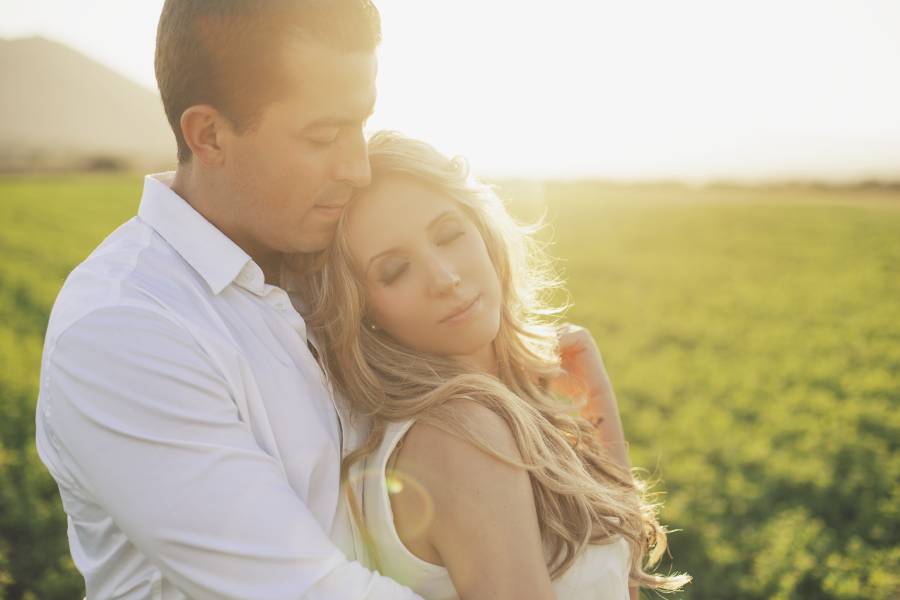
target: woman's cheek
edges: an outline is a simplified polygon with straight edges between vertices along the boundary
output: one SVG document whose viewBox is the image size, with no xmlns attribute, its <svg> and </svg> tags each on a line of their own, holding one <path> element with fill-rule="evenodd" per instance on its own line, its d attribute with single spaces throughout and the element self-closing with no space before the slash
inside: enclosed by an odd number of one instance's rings
<svg viewBox="0 0 900 600">
<path fill-rule="evenodd" d="M 380 316 L 380 320 L 383 328 L 387 329 L 389 333 L 396 335 L 409 327 L 414 318 L 415 313 L 408 296 L 401 293 L 395 293 L 386 292 L 378 295 L 373 304 L 376 314 Z"/>
</svg>

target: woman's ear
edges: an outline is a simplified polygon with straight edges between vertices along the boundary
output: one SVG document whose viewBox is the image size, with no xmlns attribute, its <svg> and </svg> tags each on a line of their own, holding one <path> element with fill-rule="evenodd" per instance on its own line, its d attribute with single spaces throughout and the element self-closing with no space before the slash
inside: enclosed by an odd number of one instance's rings
<svg viewBox="0 0 900 600">
<path fill-rule="evenodd" d="M 210 105 L 195 105 L 190 107 L 181 114 L 180 125 L 182 134 L 194 157 L 203 164 L 207 166 L 219 166 L 223 163 L 225 158 L 222 143 L 222 136 L 228 126 L 224 116 L 214 107 Z"/>
</svg>

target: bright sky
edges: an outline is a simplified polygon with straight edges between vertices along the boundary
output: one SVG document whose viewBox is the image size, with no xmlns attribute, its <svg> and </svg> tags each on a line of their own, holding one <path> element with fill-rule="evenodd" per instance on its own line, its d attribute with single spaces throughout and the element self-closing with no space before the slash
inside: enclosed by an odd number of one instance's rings
<svg viewBox="0 0 900 600">
<path fill-rule="evenodd" d="M 710 178 L 900 176 L 900 0 L 556 0 L 552 3 L 521 0 L 374 0 L 382 13 L 384 40 L 380 53 L 379 100 L 371 128 L 393 128 L 428 140 L 445 151 L 466 154 L 477 173 L 494 175 Z M 147 86 L 155 88 L 152 63 L 156 23 L 163 0 L 0 0 L 0 36 L 43 35 L 66 43 Z"/>
</svg>

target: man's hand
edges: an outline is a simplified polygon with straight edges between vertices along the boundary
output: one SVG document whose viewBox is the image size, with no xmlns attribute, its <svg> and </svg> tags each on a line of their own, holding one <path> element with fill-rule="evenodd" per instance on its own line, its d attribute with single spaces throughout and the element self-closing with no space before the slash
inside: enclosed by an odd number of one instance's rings
<svg viewBox="0 0 900 600">
<path fill-rule="evenodd" d="M 551 383 L 551 391 L 573 398 L 585 398 L 587 402 L 581 414 L 590 420 L 603 416 L 601 408 L 611 398 L 614 403 L 615 399 L 610 380 L 597 345 L 589 331 L 582 327 L 567 323 L 558 330 L 561 364 L 564 373 Z"/>
<path fill-rule="evenodd" d="M 611 457 L 625 469 L 630 469 L 624 433 L 613 388 L 597 344 L 587 329 L 567 323 L 558 328 L 561 366 L 565 372 L 549 384 L 552 392 L 574 398 L 585 398 L 586 404 L 581 411 L 582 416 L 597 424 L 598 433 L 610 452 Z"/>
</svg>

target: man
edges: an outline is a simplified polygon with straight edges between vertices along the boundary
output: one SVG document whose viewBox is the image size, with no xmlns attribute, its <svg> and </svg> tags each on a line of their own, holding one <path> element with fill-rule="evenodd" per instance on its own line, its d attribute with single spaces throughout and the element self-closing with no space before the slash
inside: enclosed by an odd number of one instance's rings
<svg viewBox="0 0 900 600">
<path fill-rule="evenodd" d="M 354 545 L 353 530 L 339 495 L 339 463 L 349 445 L 336 406 L 306 338 L 305 324 L 278 283 L 282 255 L 318 251 L 329 243 L 340 211 L 353 190 L 371 179 L 362 128 L 375 103 L 376 47 L 381 36 L 378 12 L 367 0 L 166 0 L 159 25 L 155 66 L 163 103 L 177 141 L 179 162 L 176 173 L 147 177 L 138 215 L 115 231 L 68 278 L 54 306 L 46 337 L 36 418 L 38 452 L 58 484 L 68 517 L 70 549 L 91 598 L 380 599 L 415 598 L 410 591 L 347 560 Z"/>
</svg>

